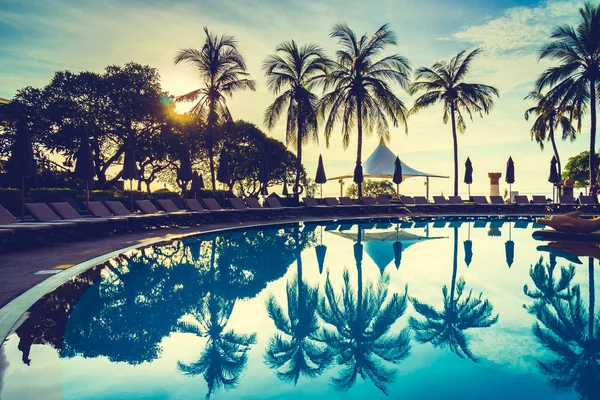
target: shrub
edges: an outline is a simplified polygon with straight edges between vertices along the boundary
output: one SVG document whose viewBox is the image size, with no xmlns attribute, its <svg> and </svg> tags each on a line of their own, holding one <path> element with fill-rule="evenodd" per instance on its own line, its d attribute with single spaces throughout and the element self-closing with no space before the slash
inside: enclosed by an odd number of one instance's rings
<svg viewBox="0 0 600 400">
<path fill-rule="evenodd" d="M 387 180 L 374 180 L 366 179 L 363 183 L 363 196 L 370 196 L 374 197 L 378 195 L 386 195 L 392 197 L 396 195 L 395 185 L 391 181 Z M 358 189 L 357 184 L 353 183 L 346 190 L 346 196 L 352 197 L 356 198 L 358 194 Z"/>
<path fill-rule="evenodd" d="M 64 188 L 34 188 L 29 191 L 27 196 L 28 200 L 35 203 L 38 202 L 55 202 L 62 201 L 66 198 L 76 198 L 82 192 L 74 189 Z"/>
</svg>

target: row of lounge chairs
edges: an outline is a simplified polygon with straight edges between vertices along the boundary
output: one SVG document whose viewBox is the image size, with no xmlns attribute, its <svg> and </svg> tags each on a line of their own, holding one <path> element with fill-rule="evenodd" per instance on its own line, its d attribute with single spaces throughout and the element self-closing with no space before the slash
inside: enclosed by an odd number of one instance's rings
<svg viewBox="0 0 600 400">
<path fill-rule="evenodd" d="M 50 236 L 79 237 L 105 235 L 114 232 L 129 232 L 140 229 L 258 219 L 275 219 L 305 216 L 331 216 L 381 214 L 446 213 L 464 214 L 479 213 L 545 213 L 553 211 L 568 211 L 577 208 L 596 213 L 598 205 L 589 198 L 590 204 L 563 201 L 557 208 L 547 203 L 544 196 L 533 196 L 532 202 L 525 196 L 515 196 L 515 204 L 505 204 L 501 196 L 490 196 L 489 200 L 484 196 L 473 196 L 468 203 L 458 196 L 434 196 L 431 204 L 424 196 L 406 197 L 392 200 L 387 196 L 363 197 L 361 204 L 347 197 L 316 199 L 308 197 L 303 199 L 305 207 L 283 207 L 276 197 L 267 197 L 263 206 L 254 198 L 230 198 L 225 208 L 214 199 L 159 199 L 154 202 L 147 200 L 137 200 L 136 205 L 140 212 L 132 212 L 119 201 L 92 201 L 83 205 L 89 214 L 86 218 L 70 202 L 34 203 L 26 204 L 26 209 L 36 222 L 20 222 L 0 205 L 0 242 L 23 237 L 29 238 L 36 237 L 43 241 Z M 589 200 L 584 197 L 583 202 Z M 46 235 L 50 231 L 54 234 Z"/>
</svg>

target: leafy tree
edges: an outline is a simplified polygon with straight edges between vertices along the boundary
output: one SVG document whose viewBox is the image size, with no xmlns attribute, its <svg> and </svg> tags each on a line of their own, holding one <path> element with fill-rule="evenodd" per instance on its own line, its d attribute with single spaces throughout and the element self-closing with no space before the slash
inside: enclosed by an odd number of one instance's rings
<svg viewBox="0 0 600 400">
<path fill-rule="evenodd" d="M 390 368 L 386 363 L 399 364 L 410 355 L 410 333 L 408 327 L 396 333 L 389 333 L 390 327 L 406 312 L 407 291 L 401 296 L 395 293 L 388 297 L 389 276 L 382 275 L 376 285 L 372 283 L 363 284 L 362 267 L 363 247 L 360 238 L 362 233 L 359 229 L 359 241 L 353 245 L 358 275 L 356 288 L 351 284 L 348 270 L 344 270 L 342 296 L 335 293 L 328 273 L 325 289 L 325 297 L 320 300 L 318 307 L 319 316 L 325 323 L 322 340 L 330 346 L 338 364 L 344 366 L 337 377 L 330 379 L 337 390 L 348 390 L 354 385 L 359 374 L 363 379 L 370 379 L 384 394 L 395 377 L 395 370 Z"/>
<path fill-rule="evenodd" d="M 584 114 L 589 110 L 590 116 L 589 177 L 589 182 L 594 185 L 597 180 L 596 171 L 597 167 L 596 158 L 591 156 L 596 153 L 596 114 L 597 88 L 600 78 L 600 6 L 595 6 L 588 1 L 579 9 L 580 19 L 578 26 L 563 25 L 556 27 L 551 34 L 550 39 L 540 50 L 539 59 L 546 59 L 557 60 L 559 64 L 545 70 L 538 78 L 535 87 L 536 92 L 542 92 L 546 87 L 550 89 L 547 94 L 548 102 L 562 112 L 566 112 L 568 107 L 572 107 L 571 120 Z M 581 118 L 578 118 L 577 132 L 581 130 Z"/>
<path fill-rule="evenodd" d="M 416 340 L 420 343 L 431 343 L 435 347 L 449 348 L 453 352 L 462 358 L 467 357 L 476 363 L 477 359 L 470 350 L 468 340 L 465 331 L 472 328 L 489 328 L 498 321 L 498 315 L 493 316 L 493 306 L 488 300 L 482 298 L 482 293 L 474 297 L 471 290 L 464 297 L 466 281 L 462 278 L 457 279 L 458 228 L 454 228 L 454 243 L 453 270 L 450 291 L 446 285 L 442 287 L 443 300 L 443 307 L 441 311 L 414 298 L 410 299 L 416 312 L 426 319 L 420 320 L 411 316 L 409 320 L 411 327 L 415 333 Z"/>
<path fill-rule="evenodd" d="M 445 125 L 450 119 L 452 126 L 454 163 L 454 195 L 458 196 L 458 153 L 457 130 L 462 134 L 467 129 L 463 113 L 469 116 L 472 121 L 473 112 L 481 115 L 488 114 L 493 106 L 493 98 L 499 96 L 498 90 L 491 86 L 482 84 L 465 82 L 472 60 L 481 53 L 481 49 L 476 49 L 465 56 L 465 50 L 459 53 L 449 61 L 436 62 L 431 68 L 422 67 L 417 70 L 414 82 L 411 87 L 411 95 L 421 91 L 425 92 L 415 102 L 411 110 L 411 115 L 429 107 L 439 102 L 443 104 L 443 121 Z"/>
<path fill-rule="evenodd" d="M 559 175 L 562 174 L 562 170 L 560 158 L 556 144 L 554 130 L 560 127 L 562 130 L 562 140 L 570 139 L 571 141 L 575 140 L 577 129 L 572 125 L 571 112 L 574 111 L 571 106 L 566 110 L 569 114 L 562 112 L 553 105 L 543 96 L 539 93 L 535 92 L 531 92 L 526 98 L 534 100 L 537 102 L 536 106 L 529 108 L 525 113 L 525 119 L 528 120 L 531 115 L 536 117 L 530 130 L 531 139 L 537 142 L 543 151 L 545 140 L 551 141 L 552 148 L 558 165 Z"/>
<path fill-rule="evenodd" d="M 588 151 L 584 151 L 575 156 L 569 158 L 563 172 L 562 177 L 565 179 L 569 177 L 573 178 L 575 181 L 575 187 L 585 187 L 590 185 L 589 176 L 589 159 L 590 159 Z M 597 162 L 600 158 L 600 156 L 597 152 L 595 159 Z"/>
<path fill-rule="evenodd" d="M 261 166 L 266 166 L 268 180 L 267 187 L 280 185 L 285 181 L 287 183 L 292 182 L 296 174 L 297 159 L 295 155 L 286 149 L 285 145 L 279 141 L 269 137 L 257 127 L 249 122 L 239 121 L 226 127 L 228 133 L 222 145 L 227 148 L 230 155 L 230 169 L 231 177 L 230 188 L 235 190 L 243 197 L 258 195 L 260 188 L 259 176 Z M 302 185 L 306 185 L 306 173 L 301 164 L 300 176 Z"/>
<path fill-rule="evenodd" d="M 255 90 L 255 82 L 247 78 L 249 76 L 245 62 L 237 47 L 237 42 L 233 36 L 225 35 L 218 36 L 209 32 L 208 28 L 204 27 L 206 37 L 205 42 L 201 50 L 190 48 L 180 50 L 174 59 L 175 65 L 185 61 L 190 64 L 197 70 L 205 87 L 190 92 L 184 95 L 177 97 L 177 101 L 198 101 L 191 110 L 202 118 L 206 124 L 207 147 L 211 177 L 212 189 L 216 188 L 214 157 L 215 130 L 218 125 L 232 122 L 232 118 L 226 102 L 226 96 L 232 96 L 235 92 L 248 89 Z"/>
<path fill-rule="evenodd" d="M 396 195 L 396 191 L 394 185 L 391 181 L 387 180 L 374 180 L 366 179 L 363 183 L 363 195 L 368 196 L 374 197 L 378 195 L 386 195 L 392 197 Z M 356 198 L 358 195 L 358 185 L 353 182 L 346 190 L 346 196 Z"/>
<path fill-rule="evenodd" d="M 287 111 L 286 138 L 286 145 L 296 145 L 296 176 L 293 191 L 297 201 L 299 197 L 299 189 L 302 167 L 302 145 L 311 141 L 318 142 L 318 126 L 316 113 L 318 97 L 310 90 L 324 82 L 326 75 L 329 61 L 320 47 L 312 43 L 298 48 L 294 40 L 277 45 L 276 54 L 268 57 L 263 64 L 263 69 L 267 78 L 267 86 L 277 97 L 265 112 L 265 122 L 269 129 L 273 129 L 285 107 Z"/>
<path fill-rule="evenodd" d="M 336 61 L 332 62 L 331 71 L 326 82 L 325 89 L 332 89 L 330 93 L 325 94 L 320 101 L 319 112 L 322 117 L 326 116 L 325 137 L 328 146 L 333 129 L 339 121 L 342 126 L 342 143 L 344 150 L 349 146 L 351 133 L 356 125 L 357 131 L 357 151 L 356 168 L 362 168 L 363 128 L 368 136 L 375 130 L 378 136 L 389 140 L 389 119 L 395 127 L 400 123 L 406 125 L 407 111 L 405 105 L 392 91 L 389 83 L 395 83 L 404 88 L 408 88 L 410 82 L 409 75 L 411 71 L 408 60 L 397 53 L 377 59 L 384 49 L 396 44 L 394 32 L 384 25 L 369 37 L 364 35 L 358 39 L 355 34 L 345 23 L 334 25 L 330 36 L 338 39 L 340 47 L 336 53 Z M 362 198 L 362 187 L 358 188 L 358 197 Z"/>
</svg>

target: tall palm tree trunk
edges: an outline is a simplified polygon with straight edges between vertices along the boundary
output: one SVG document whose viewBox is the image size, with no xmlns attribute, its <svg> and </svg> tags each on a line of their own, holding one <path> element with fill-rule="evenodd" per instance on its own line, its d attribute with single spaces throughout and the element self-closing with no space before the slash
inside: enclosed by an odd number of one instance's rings
<svg viewBox="0 0 600 400">
<path fill-rule="evenodd" d="M 360 257 L 357 261 L 357 303 L 357 321 L 361 320 L 362 305 L 363 299 L 363 287 L 362 264 L 362 253 L 361 253 Z M 358 233 L 357 240 L 357 244 L 361 246 L 360 248 L 361 252 L 362 252 L 362 233 L 363 233 L 362 228 L 359 228 Z"/>
<path fill-rule="evenodd" d="M 591 339 L 595 337 L 594 327 L 595 311 L 595 290 L 594 267 L 594 258 L 589 257 L 588 269 L 589 279 L 589 317 L 588 335 L 588 339 Z"/>
<path fill-rule="evenodd" d="M 214 141 L 214 137 L 215 120 L 214 101 L 210 100 L 208 121 L 207 122 L 207 143 L 209 159 L 209 165 L 211 176 L 212 189 L 216 191 L 216 180 L 214 160 L 214 147 L 213 149 Z"/>
<path fill-rule="evenodd" d="M 454 232 L 453 256 L 453 271 L 452 276 L 451 287 L 450 300 L 454 310 L 454 298 L 456 285 L 457 269 L 458 238 L 458 227 L 453 228 Z"/>
<path fill-rule="evenodd" d="M 300 186 L 300 174 L 302 166 L 302 149 L 303 131 L 303 127 L 301 115 L 302 110 L 301 109 L 300 104 L 298 104 L 297 134 L 297 151 L 296 170 L 296 174 L 294 190 L 294 198 L 296 202 L 299 202 Z"/>
<path fill-rule="evenodd" d="M 590 138 L 589 161 L 590 171 L 590 185 L 596 185 L 596 175 L 595 173 L 596 167 L 595 163 L 596 159 L 595 155 L 596 153 L 595 145 L 596 135 L 596 95 L 595 80 L 591 78 L 590 83 L 590 115 L 591 119 Z"/>
<path fill-rule="evenodd" d="M 357 124 L 358 136 L 357 155 L 357 159 L 356 164 L 357 166 L 361 165 L 362 155 L 362 144 L 363 140 L 362 135 L 362 105 L 360 96 L 357 96 Z M 358 188 L 358 199 L 361 200 L 363 195 L 363 187 L 362 182 L 357 184 Z"/>
<path fill-rule="evenodd" d="M 454 196 L 458 196 L 458 148 L 456 128 L 455 115 L 455 107 L 453 102 L 451 105 L 452 133 L 453 135 L 453 144 L 454 166 Z"/>
<path fill-rule="evenodd" d="M 298 291 L 298 303 L 299 307 L 305 304 L 304 297 L 305 293 L 302 270 L 303 269 L 301 257 L 301 253 L 300 232 L 299 228 L 296 228 L 296 241 L 297 239 L 296 248 L 296 259 L 297 269 Z"/>
<path fill-rule="evenodd" d="M 554 127 L 553 120 L 552 118 L 549 128 L 549 136 L 553 149 L 554 155 L 556 159 L 558 168 L 559 176 L 560 177 L 562 176 L 562 172 L 560 159 L 554 135 Z"/>
</svg>

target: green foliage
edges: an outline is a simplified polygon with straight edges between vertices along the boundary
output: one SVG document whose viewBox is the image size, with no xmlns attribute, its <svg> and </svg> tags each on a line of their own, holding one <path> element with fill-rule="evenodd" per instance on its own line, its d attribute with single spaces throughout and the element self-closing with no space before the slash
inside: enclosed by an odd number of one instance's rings
<svg viewBox="0 0 600 400">
<path fill-rule="evenodd" d="M 78 195 L 79 191 L 74 189 L 66 188 L 36 188 L 29 190 L 28 195 L 29 200 L 34 203 L 41 202 L 55 202 L 62 201 L 68 197 L 74 198 Z"/>
<path fill-rule="evenodd" d="M 589 174 L 589 151 L 584 151 L 575 156 L 569 158 L 562 174 L 563 179 L 570 177 L 574 179 L 576 187 L 586 187 L 590 185 Z M 600 155 L 596 154 L 595 161 L 597 164 L 600 159 Z"/>
<path fill-rule="evenodd" d="M 378 195 L 386 195 L 392 197 L 396 195 L 396 190 L 395 186 L 392 181 L 386 180 L 374 180 L 366 179 L 363 183 L 363 196 L 370 196 L 374 197 Z M 346 190 L 346 195 L 355 199 L 358 195 L 358 187 L 356 183 L 352 183 Z"/>
<path fill-rule="evenodd" d="M 253 196 L 258 194 L 260 190 L 259 174 L 262 160 L 264 159 L 268 173 L 268 187 L 282 184 L 285 179 L 289 186 L 294 180 L 296 169 L 296 158 L 294 154 L 287 150 L 284 144 L 277 140 L 269 137 L 255 125 L 242 121 L 237 121 L 236 123 L 227 125 L 222 128 L 226 133 L 223 145 L 227 150 L 230 156 L 230 162 L 231 186 L 237 193 L 243 197 Z M 301 184 L 305 185 L 306 174 L 303 168 L 301 174 Z"/>
<path fill-rule="evenodd" d="M 21 205 L 22 197 L 20 189 L 6 188 L 0 188 L 0 204 L 8 210 L 15 215 L 20 215 L 21 209 Z"/>
</svg>

